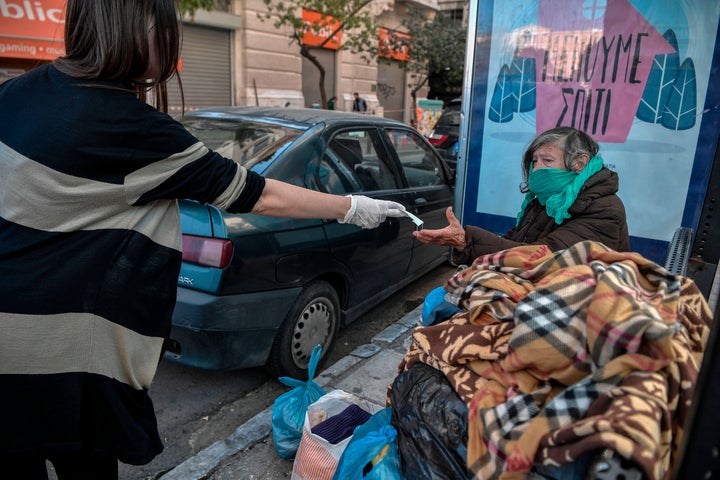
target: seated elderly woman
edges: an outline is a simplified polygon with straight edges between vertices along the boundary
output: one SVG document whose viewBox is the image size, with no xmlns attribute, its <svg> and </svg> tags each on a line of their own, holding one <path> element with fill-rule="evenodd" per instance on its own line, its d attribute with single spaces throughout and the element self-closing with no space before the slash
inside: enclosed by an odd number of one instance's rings
<svg viewBox="0 0 720 480">
<path fill-rule="evenodd" d="M 454 247 L 453 263 L 471 263 L 476 257 L 525 244 L 543 244 L 555 251 L 567 248 L 583 240 L 597 241 L 616 251 L 628 251 L 630 247 L 624 206 L 618 195 L 618 175 L 604 166 L 597 143 L 586 133 L 570 127 L 559 127 L 541 133 L 531 142 L 522 159 L 523 181 L 519 188 L 525 195 L 515 226 L 501 236 L 487 230 L 473 226 L 462 226 L 449 207 L 446 213 L 449 223 L 447 227 L 435 230 L 421 230 L 414 234 L 420 242 Z"/>
<path fill-rule="evenodd" d="M 713 316 L 701 293 L 688 277 L 677 278 L 655 263 L 630 252 L 624 205 L 617 196 L 618 176 L 603 166 L 596 142 L 583 132 L 563 127 L 543 132 L 533 140 L 524 155 L 522 192 L 526 194 L 514 227 L 501 236 L 473 226 L 463 228 L 448 208 L 449 227 L 418 232 L 419 241 L 453 246 L 456 263 L 473 263 L 472 267 L 459 272 L 426 298 L 421 325 L 413 329 L 411 342 L 388 393 L 405 478 L 527 478 L 549 480 L 589 478 L 667 478 L 672 471 L 688 413 L 698 368 L 697 353 L 703 352 Z M 527 244 L 504 255 L 485 255 Z"/>
</svg>

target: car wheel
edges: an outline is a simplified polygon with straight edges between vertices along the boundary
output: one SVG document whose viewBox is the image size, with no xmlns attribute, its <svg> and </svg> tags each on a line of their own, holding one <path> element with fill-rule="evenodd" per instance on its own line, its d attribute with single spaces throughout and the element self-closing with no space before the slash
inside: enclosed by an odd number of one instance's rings
<svg viewBox="0 0 720 480">
<path fill-rule="evenodd" d="M 339 329 L 340 310 L 338 295 L 334 288 L 328 283 L 324 281 L 316 281 L 305 287 L 291 308 L 276 335 L 271 352 L 268 365 L 272 373 L 278 376 L 286 376 L 306 380 L 309 361 L 313 349 L 317 344 L 322 344 L 322 353 L 319 364 L 320 367 L 329 356 Z"/>
</svg>

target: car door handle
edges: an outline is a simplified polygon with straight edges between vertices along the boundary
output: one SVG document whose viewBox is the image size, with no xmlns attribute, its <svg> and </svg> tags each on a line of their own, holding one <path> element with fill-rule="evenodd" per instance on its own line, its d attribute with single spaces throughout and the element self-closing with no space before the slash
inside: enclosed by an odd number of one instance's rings
<svg viewBox="0 0 720 480">
<path fill-rule="evenodd" d="M 414 203 L 416 206 L 425 205 L 428 203 L 426 199 L 421 197 L 414 199 Z"/>
</svg>

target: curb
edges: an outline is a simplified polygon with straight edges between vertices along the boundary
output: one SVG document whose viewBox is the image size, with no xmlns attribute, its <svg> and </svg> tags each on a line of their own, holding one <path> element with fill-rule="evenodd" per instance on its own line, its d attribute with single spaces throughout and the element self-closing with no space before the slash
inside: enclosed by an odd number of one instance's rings
<svg viewBox="0 0 720 480">
<path fill-rule="evenodd" d="M 271 432 L 272 418 L 272 408 L 271 405 L 238 427 L 234 432 L 224 439 L 218 441 L 194 455 L 160 477 L 163 480 L 177 480 L 200 479 L 205 478 L 226 460 L 268 436 Z M 371 343 L 360 346 L 325 370 L 314 379 L 317 384 L 324 387 L 354 368 L 359 362 L 375 355 L 413 327 L 417 326 L 422 310 L 421 304 L 372 338 Z"/>
</svg>

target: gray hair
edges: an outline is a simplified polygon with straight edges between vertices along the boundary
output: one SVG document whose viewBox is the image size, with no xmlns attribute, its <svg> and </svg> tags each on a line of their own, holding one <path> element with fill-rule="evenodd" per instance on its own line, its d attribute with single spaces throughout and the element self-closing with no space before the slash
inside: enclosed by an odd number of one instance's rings
<svg viewBox="0 0 720 480">
<path fill-rule="evenodd" d="M 578 157 L 582 155 L 586 155 L 591 158 L 598 154 L 599 148 L 599 144 L 586 133 L 571 127 L 558 127 L 546 131 L 536 136 L 530 144 L 523 155 L 522 164 L 523 181 L 520 186 L 520 190 L 523 194 L 527 192 L 527 184 L 531 165 L 534 153 L 543 145 L 553 144 L 564 150 L 564 165 L 568 170 L 572 169 L 572 162 Z"/>
</svg>

